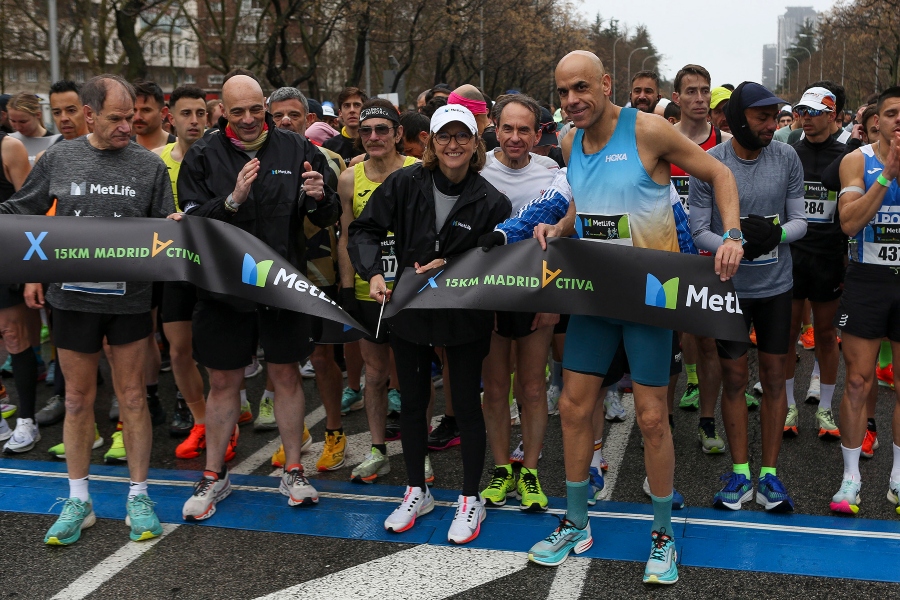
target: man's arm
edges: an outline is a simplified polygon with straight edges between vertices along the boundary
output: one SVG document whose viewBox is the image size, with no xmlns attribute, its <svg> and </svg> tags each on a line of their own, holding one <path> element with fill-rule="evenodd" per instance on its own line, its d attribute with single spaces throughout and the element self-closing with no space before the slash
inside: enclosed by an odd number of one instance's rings
<svg viewBox="0 0 900 600">
<path fill-rule="evenodd" d="M 300 138 L 303 146 L 303 154 L 311 165 L 313 170 L 321 175 L 323 180 L 323 198 L 312 198 L 315 203 L 303 202 L 301 208 L 305 210 L 310 222 L 319 227 L 323 228 L 336 224 L 341 214 L 341 199 L 331 186 L 325 183 L 328 179 L 329 175 L 333 176 L 333 172 L 328 165 L 325 156 L 310 142 L 304 138 Z"/>
<path fill-rule="evenodd" d="M 864 178 L 865 160 L 863 154 L 859 151 L 855 151 L 845 157 L 840 166 L 840 175 L 842 190 L 849 188 L 857 188 L 840 194 L 838 206 L 842 231 L 849 236 L 854 236 L 868 224 L 879 210 L 888 188 L 878 183 L 872 185 L 866 192 Z M 896 139 L 891 145 L 883 171 L 882 176 L 890 181 L 896 178 L 900 172 L 900 153 Z"/>
<path fill-rule="evenodd" d="M 712 190 L 709 184 L 691 176 L 689 183 L 689 195 L 688 200 L 690 209 L 689 218 L 690 227 L 696 246 L 700 249 L 715 253 L 723 243 L 722 236 L 711 231 L 712 206 L 713 206 Z"/>
<path fill-rule="evenodd" d="M 353 171 L 348 169 L 343 172 L 338 181 L 338 194 L 342 203 L 342 211 L 340 219 L 341 227 L 341 234 L 338 240 L 338 260 L 341 288 L 353 290 L 354 284 L 353 276 L 355 272 L 351 263 L 348 252 L 349 234 L 349 229 L 353 219 Z"/>
<path fill-rule="evenodd" d="M 209 167 L 206 155 L 195 144 L 187 153 L 183 159 L 177 181 L 177 186 L 180 204 L 184 212 L 191 215 L 215 219 L 231 223 L 233 213 L 225 209 L 225 201 L 231 194 L 223 196 L 216 196 L 208 187 L 206 183 L 206 172 Z M 238 175 L 238 186 L 243 180 L 243 170 Z M 249 192 L 249 184 L 244 185 Z"/>
<path fill-rule="evenodd" d="M 807 218 L 805 209 L 804 188 L 803 182 L 804 178 L 803 166 L 796 152 L 791 152 L 791 168 L 789 184 L 787 193 L 785 213 L 786 221 L 782 226 L 783 235 L 781 243 L 791 243 L 804 237 L 807 230 Z"/>
<path fill-rule="evenodd" d="M 539 197 L 529 202 L 519 209 L 517 213 L 498 225 L 495 229 L 503 233 L 507 244 L 512 243 L 533 237 L 535 229 L 539 224 L 546 224 L 550 226 L 559 224 L 569 213 L 572 194 L 566 178 L 566 170 L 561 170 L 554 178 L 547 190 Z"/>
<path fill-rule="evenodd" d="M 393 226 L 395 207 L 398 197 L 398 190 L 394 189 L 400 171 L 395 171 L 373 192 L 369 201 L 358 218 L 352 221 L 348 228 L 348 252 L 352 266 L 364 281 L 371 281 L 374 276 L 383 276 L 384 271 L 381 256 L 381 244 L 390 230 L 397 231 Z"/>
<path fill-rule="evenodd" d="M 174 198 L 171 184 L 166 167 L 160 159 L 160 164 L 157 168 L 157 172 L 153 190 L 150 217 L 157 217 L 164 218 L 175 212 Z"/>
</svg>

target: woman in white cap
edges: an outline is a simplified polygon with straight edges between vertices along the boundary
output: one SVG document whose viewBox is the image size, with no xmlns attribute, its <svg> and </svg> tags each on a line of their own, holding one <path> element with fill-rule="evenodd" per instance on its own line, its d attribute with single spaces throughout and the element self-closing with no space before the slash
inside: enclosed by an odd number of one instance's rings
<svg viewBox="0 0 900 600">
<path fill-rule="evenodd" d="M 508 199 L 478 174 L 487 159 L 483 142 L 478 136 L 474 115 L 462 105 L 445 105 L 434 113 L 422 163 L 393 172 L 374 192 L 364 211 L 349 227 L 349 256 L 358 274 L 370 284 L 370 296 L 378 303 L 389 301 L 391 293 L 384 280 L 380 246 L 390 230 L 394 234 L 397 271 L 396 286 L 405 267 L 415 267 L 418 273 L 440 268 L 456 256 L 477 246 L 477 240 L 509 216 L 512 207 Z M 433 346 L 442 346 L 453 373 L 450 383 L 456 417 L 460 431 L 464 484 L 447 540 L 461 545 L 477 537 L 486 514 L 479 491 L 486 447 L 486 435 L 479 394 L 481 363 L 489 351 L 493 312 L 464 309 L 409 309 L 390 321 L 391 341 L 397 364 L 401 390 L 401 431 L 408 486 L 400 506 L 384 521 L 386 530 L 400 533 L 412 527 L 417 517 L 432 511 L 435 502 L 423 478 L 428 435 L 426 413 L 431 391 L 431 363 Z"/>
</svg>

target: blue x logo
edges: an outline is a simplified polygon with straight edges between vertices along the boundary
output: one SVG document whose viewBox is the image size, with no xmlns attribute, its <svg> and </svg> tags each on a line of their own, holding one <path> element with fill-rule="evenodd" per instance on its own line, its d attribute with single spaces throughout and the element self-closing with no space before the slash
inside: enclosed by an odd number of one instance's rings
<svg viewBox="0 0 900 600">
<path fill-rule="evenodd" d="M 437 288 L 439 287 L 435 280 L 443 271 L 443 269 L 433 276 L 429 278 L 427 283 L 416 293 L 420 293 L 429 287 L 433 288 Z"/>
<path fill-rule="evenodd" d="M 44 238 L 47 236 L 48 232 L 41 232 L 36 240 L 32 232 L 25 232 L 25 234 L 31 243 L 31 247 L 26 254 L 23 260 L 27 261 L 31 258 L 33 254 L 37 253 L 41 260 L 48 260 L 40 245 Z"/>
</svg>

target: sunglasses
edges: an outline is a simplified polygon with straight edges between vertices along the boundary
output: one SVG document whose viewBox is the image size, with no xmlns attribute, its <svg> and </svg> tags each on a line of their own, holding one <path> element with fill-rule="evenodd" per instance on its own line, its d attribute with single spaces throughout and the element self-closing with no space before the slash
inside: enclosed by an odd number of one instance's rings
<svg viewBox="0 0 900 600">
<path fill-rule="evenodd" d="M 834 111 L 823 109 L 814 109 L 806 107 L 800 107 L 796 109 L 797 114 L 801 116 L 817 117 L 827 113 L 830 113 Z"/>
<path fill-rule="evenodd" d="M 374 131 L 374 133 L 380 136 L 385 136 L 394 130 L 394 127 L 386 125 L 380 124 L 373 127 L 371 126 L 360 126 L 358 129 L 359 135 L 366 137 L 370 137 Z"/>
</svg>

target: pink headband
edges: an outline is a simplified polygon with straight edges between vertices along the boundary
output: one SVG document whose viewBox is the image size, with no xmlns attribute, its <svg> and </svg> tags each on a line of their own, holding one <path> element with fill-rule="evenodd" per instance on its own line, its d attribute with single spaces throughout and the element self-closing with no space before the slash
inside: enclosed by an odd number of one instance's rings
<svg viewBox="0 0 900 600">
<path fill-rule="evenodd" d="M 454 92 L 451 92 L 448 99 L 448 104 L 455 104 L 463 106 L 470 110 L 475 115 L 488 113 L 486 102 L 468 99 L 458 95 Z"/>
</svg>

